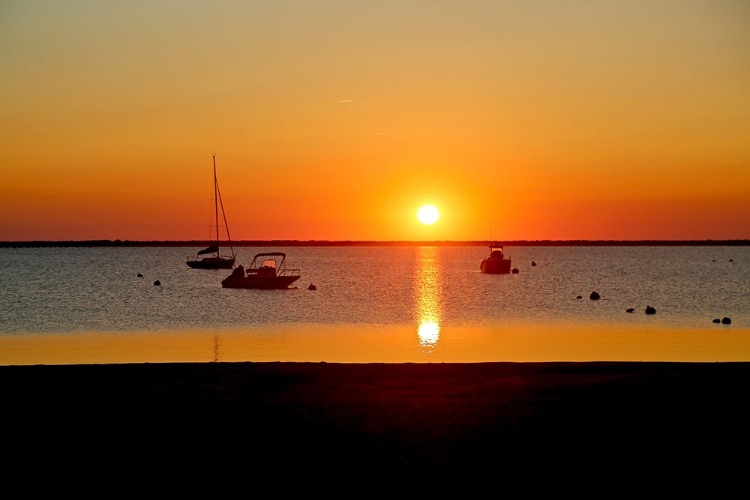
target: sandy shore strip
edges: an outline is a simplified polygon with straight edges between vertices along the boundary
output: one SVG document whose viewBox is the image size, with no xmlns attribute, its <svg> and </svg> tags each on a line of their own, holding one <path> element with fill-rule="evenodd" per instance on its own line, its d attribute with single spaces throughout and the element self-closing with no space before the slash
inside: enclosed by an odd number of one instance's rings
<svg viewBox="0 0 750 500">
<path fill-rule="evenodd" d="M 4 431 L 18 439 L 6 440 L 5 454 L 19 464 L 32 459 L 36 467 L 72 467 L 70 451 L 75 450 L 75 465 L 117 481 L 130 476 L 134 467 L 155 478 L 165 465 L 205 481 L 220 470 L 227 482 L 241 477 L 270 478 L 282 471 L 289 480 L 325 487 L 372 483 L 376 486 L 460 484 L 468 481 L 472 486 L 508 484 L 539 476 L 573 484 L 584 475 L 621 481 L 629 486 L 676 480 L 747 480 L 750 476 L 750 407 L 747 403 L 750 384 L 750 363 L 663 363 L 655 362 L 376 364 L 243 362 L 235 363 L 194 363 L 0 366 L 0 393 L 3 404 Z"/>
</svg>

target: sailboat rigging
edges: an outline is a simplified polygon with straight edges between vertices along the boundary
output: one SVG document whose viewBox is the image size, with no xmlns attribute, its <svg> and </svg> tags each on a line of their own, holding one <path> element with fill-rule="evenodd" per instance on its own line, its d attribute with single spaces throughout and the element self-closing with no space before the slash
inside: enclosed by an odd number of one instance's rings
<svg viewBox="0 0 750 500">
<path fill-rule="evenodd" d="M 188 258 L 187 265 L 192 268 L 201 269 L 231 269 L 234 265 L 236 257 L 231 243 L 231 239 L 219 187 L 216 171 L 216 166 L 215 155 L 213 155 L 213 168 L 214 202 L 215 236 L 215 242 L 206 248 L 198 251 L 195 258 Z M 219 233 L 219 210 L 220 208 L 227 235 L 227 243 L 230 249 L 231 255 L 222 255 L 221 251 L 221 243 Z M 203 254 L 210 256 L 200 258 Z"/>
</svg>

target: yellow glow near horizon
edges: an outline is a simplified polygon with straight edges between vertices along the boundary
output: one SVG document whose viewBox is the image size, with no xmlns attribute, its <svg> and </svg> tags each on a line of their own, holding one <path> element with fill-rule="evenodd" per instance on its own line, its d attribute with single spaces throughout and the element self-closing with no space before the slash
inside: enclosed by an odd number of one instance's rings
<svg viewBox="0 0 750 500">
<path fill-rule="evenodd" d="M 418 211 L 417 216 L 420 221 L 424 224 L 428 225 L 433 224 L 438 220 L 440 215 L 438 209 L 432 205 L 423 205 Z"/>
</svg>

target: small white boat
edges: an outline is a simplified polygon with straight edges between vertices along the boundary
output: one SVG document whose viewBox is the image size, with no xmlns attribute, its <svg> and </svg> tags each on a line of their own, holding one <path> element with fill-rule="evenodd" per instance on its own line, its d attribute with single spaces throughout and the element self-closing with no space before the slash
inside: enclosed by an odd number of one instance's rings
<svg viewBox="0 0 750 500">
<path fill-rule="evenodd" d="M 481 262 L 480 269 L 482 273 L 491 274 L 507 274 L 511 272 L 511 259 L 505 256 L 503 245 L 497 242 L 494 242 L 489 245 L 490 251 L 490 255 Z"/>
</svg>

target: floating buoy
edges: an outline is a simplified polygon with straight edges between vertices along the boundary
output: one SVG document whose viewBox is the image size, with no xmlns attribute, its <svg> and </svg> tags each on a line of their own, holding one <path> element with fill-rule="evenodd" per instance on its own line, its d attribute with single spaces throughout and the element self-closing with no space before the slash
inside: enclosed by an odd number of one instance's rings
<svg viewBox="0 0 750 500">
<path fill-rule="evenodd" d="M 155 286 L 160 286 L 161 284 L 162 283 L 158 280 L 157 279 L 154 283 Z"/>
<path fill-rule="evenodd" d="M 647 305 L 645 309 L 645 314 L 654 314 L 656 313 L 656 309 L 653 307 L 649 305 Z"/>
<path fill-rule="evenodd" d="M 308 290 L 315 290 L 318 288 L 313 284 L 311 284 L 308 286 Z"/>
<path fill-rule="evenodd" d="M 590 299 L 593 300 L 599 300 L 600 298 L 600 294 L 595 291 L 593 291 L 590 295 Z"/>
</svg>

